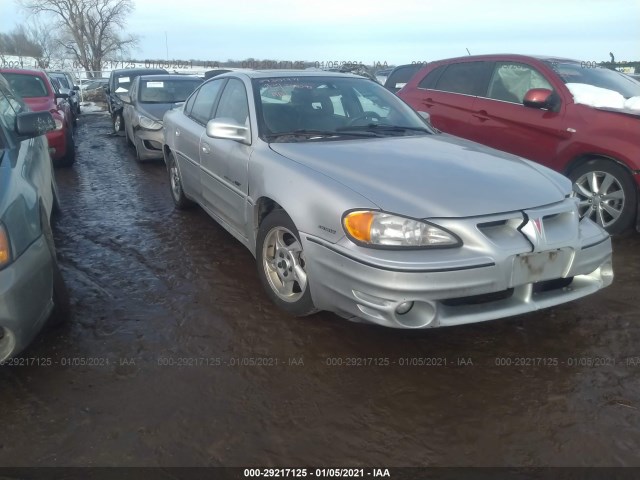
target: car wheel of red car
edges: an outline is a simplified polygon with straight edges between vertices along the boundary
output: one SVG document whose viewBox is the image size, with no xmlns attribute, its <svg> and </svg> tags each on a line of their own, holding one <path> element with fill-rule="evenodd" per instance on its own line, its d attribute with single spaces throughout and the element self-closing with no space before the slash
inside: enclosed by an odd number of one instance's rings
<svg viewBox="0 0 640 480">
<path fill-rule="evenodd" d="M 587 216 L 607 230 L 610 234 L 620 234 L 629 228 L 634 220 L 637 207 L 637 191 L 633 180 L 625 168 L 608 159 L 597 158 L 590 160 L 571 171 L 568 176 L 574 183 L 573 189 L 579 200 L 579 212 L 581 217 Z"/>
</svg>

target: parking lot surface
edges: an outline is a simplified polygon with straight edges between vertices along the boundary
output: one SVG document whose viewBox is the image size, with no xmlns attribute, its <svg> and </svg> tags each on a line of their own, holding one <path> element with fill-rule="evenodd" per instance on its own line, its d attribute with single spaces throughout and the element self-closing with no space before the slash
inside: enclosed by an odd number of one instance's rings
<svg viewBox="0 0 640 480">
<path fill-rule="evenodd" d="M 520 317 L 455 328 L 417 331 L 399 331 L 349 322 L 327 312 L 301 319 L 286 316 L 269 301 L 260 284 L 252 254 L 198 208 L 183 213 L 173 209 L 164 162 L 137 164 L 122 135 L 112 134 L 108 115 L 86 113 L 79 119 L 76 166 L 55 171 L 64 209 L 54 231 L 61 266 L 72 296 L 73 316 L 64 326 L 43 332 L 20 358 L 0 368 L 0 420 L 0 465 L 7 466 L 512 466 L 640 466 L 640 308 L 638 304 L 640 237 L 637 233 L 614 239 L 615 282 L 611 287 L 579 301 Z"/>
</svg>

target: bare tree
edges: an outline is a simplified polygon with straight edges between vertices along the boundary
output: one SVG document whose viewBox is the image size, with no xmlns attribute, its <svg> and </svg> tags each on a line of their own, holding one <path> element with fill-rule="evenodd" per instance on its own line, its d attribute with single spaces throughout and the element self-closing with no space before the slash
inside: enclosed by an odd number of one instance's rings
<svg viewBox="0 0 640 480">
<path fill-rule="evenodd" d="M 100 72 L 104 61 L 122 55 L 137 43 L 137 37 L 123 34 L 128 14 L 134 9 L 133 0 L 18 0 L 19 4 L 33 15 L 45 15 L 49 18 L 53 15 L 62 33 L 59 42 L 65 50 L 73 55 L 75 61 L 85 69 L 89 78 L 93 78 L 93 72 Z"/>
<path fill-rule="evenodd" d="M 24 24 L 13 29 L 9 34 L 0 33 L 0 53 L 22 57 L 39 57 L 42 53 L 40 46 L 35 42 L 34 42 Z"/>
<path fill-rule="evenodd" d="M 43 23 L 34 18 L 27 27 L 28 37 L 33 44 L 37 45 L 40 51 L 40 55 L 36 56 L 36 60 L 39 68 L 50 68 L 51 60 L 56 57 L 60 56 L 62 50 L 59 35 L 54 27 L 50 24 Z"/>
</svg>

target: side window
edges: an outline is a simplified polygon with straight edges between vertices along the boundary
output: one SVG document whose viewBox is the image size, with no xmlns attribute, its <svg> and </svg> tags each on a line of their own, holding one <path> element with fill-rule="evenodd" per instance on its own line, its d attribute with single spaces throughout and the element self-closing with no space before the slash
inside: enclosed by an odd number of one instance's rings
<svg viewBox="0 0 640 480">
<path fill-rule="evenodd" d="M 205 124 L 213 117 L 212 113 L 215 102 L 221 87 L 225 79 L 221 79 L 206 83 L 200 88 L 195 96 L 188 115 L 198 122 L 204 124 Z"/>
<path fill-rule="evenodd" d="M 13 132 L 15 131 L 15 126 L 17 113 L 21 110 L 21 103 L 11 95 L 5 95 L 5 90 L 0 90 L 0 121 L 7 130 Z"/>
<path fill-rule="evenodd" d="M 243 82 L 237 79 L 230 79 L 225 88 L 220 99 L 216 113 L 214 118 L 229 118 L 234 119 L 240 125 L 249 126 L 249 111 L 247 94 Z"/>
<path fill-rule="evenodd" d="M 553 90 L 553 88 L 543 75 L 531 66 L 525 64 L 513 62 L 498 62 L 495 67 L 489 86 L 487 96 L 488 98 L 521 104 L 527 91 L 534 88 L 544 88 Z"/>
<path fill-rule="evenodd" d="M 475 96 L 484 95 L 486 88 L 487 75 L 490 65 L 488 62 L 463 62 L 448 65 L 437 81 L 434 89 L 449 92 Z"/>
<path fill-rule="evenodd" d="M 196 97 L 198 93 L 197 89 L 187 100 L 184 107 L 184 113 L 189 116 L 191 114 L 191 110 Z"/>
<path fill-rule="evenodd" d="M 442 65 L 433 70 L 426 75 L 418 84 L 418 88 L 425 89 L 431 89 L 435 88 L 436 84 L 444 70 L 446 69 L 447 65 Z"/>
</svg>

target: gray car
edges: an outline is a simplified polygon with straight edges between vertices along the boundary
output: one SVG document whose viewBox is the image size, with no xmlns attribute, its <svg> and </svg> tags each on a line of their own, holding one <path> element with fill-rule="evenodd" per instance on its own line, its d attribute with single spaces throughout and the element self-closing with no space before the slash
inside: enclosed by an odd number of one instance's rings
<svg viewBox="0 0 640 480">
<path fill-rule="evenodd" d="M 489 320 L 541 309 L 583 297 L 611 284 L 613 278 L 610 235 L 589 219 L 580 220 L 570 180 L 541 165 L 452 136 L 435 132 L 417 113 L 378 83 L 348 74 L 290 71 L 278 72 L 227 73 L 205 82 L 181 107 L 164 114 L 164 152 L 173 200 L 179 209 L 197 203 L 256 256 L 258 274 L 271 300 L 289 313 L 300 316 L 327 309 L 347 318 L 398 328 L 420 328 L 455 325 Z"/>
<path fill-rule="evenodd" d="M 172 108 L 178 103 L 184 102 L 191 93 L 202 83 L 202 79 L 194 76 L 180 75 L 152 75 L 135 77 L 128 92 L 121 94 L 124 105 L 122 114 L 126 139 L 136 149 L 136 157 L 138 161 L 163 158 L 162 147 L 163 140 L 162 127 L 162 120 L 166 111 Z"/>
<path fill-rule="evenodd" d="M 0 74 L 0 363 L 17 354 L 26 347 L 47 321 L 63 319 L 68 306 L 68 295 L 57 264 L 50 222 L 52 212 L 57 204 L 56 189 L 45 131 L 55 129 L 54 120 L 50 112 L 30 112 L 23 102 L 13 94 L 4 78 Z"/>
</svg>

